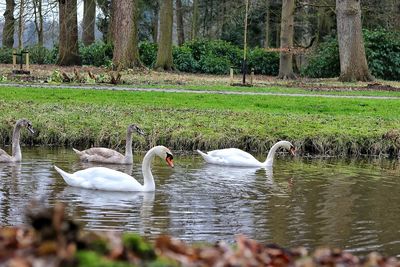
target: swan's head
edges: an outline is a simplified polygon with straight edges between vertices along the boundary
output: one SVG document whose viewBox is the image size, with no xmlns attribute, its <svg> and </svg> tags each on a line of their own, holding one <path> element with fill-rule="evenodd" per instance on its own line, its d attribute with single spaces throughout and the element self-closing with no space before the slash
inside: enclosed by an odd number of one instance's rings
<svg viewBox="0 0 400 267">
<path fill-rule="evenodd" d="M 34 130 L 33 129 L 32 124 L 29 120 L 25 119 L 21 119 L 17 121 L 16 126 L 21 127 L 26 127 L 31 134 L 34 134 Z"/>
<path fill-rule="evenodd" d="M 286 149 L 290 152 L 292 156 L 296 156 L 295 155 L 296 150 L 294 145 L 292 145 L 292 143 L 288 141 L 281 141 L 278 143 L 281 143 L 281 146 Z"/>
<path fill-rule="evenodd" d="M 132 124 L 128 126 L 128 131 L 129 133 L 133 133 L 135 132 L 139 134 L 140 135 L 145 135 L 144 131 L 141 128 L 134 124 Z"/>
<path fill-rule="evenodd" d="M 166 161 L 169 166 L 173 168 L 174 166 L 173 159 L 173 155 L 171 151 L 167 148 L 164 146 L 157 146 L 156 148 L 155 146 L 155 151 L 156 155 L 157 155 L 161 158 Z"/>
</svg>

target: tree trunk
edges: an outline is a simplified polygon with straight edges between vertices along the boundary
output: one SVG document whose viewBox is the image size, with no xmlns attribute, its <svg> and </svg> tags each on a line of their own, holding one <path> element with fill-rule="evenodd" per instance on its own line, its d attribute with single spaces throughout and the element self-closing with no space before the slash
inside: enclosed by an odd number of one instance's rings
<svg viewBox="0 0 400 267">
<path fill-rule="evenodd" d="M 191 35 L 191 39 L 194 40 L 198 38 L 198 30 L 199 12 L 199 0 L 193 0 L 192 17 L 192 24 Z"/>
<path fill-rule="evenodd" d="M 365 52 L 362 33 L 360 0 L 336 0 L 336 11 L 337 19 L 338 37 L 340 61 L 340 68 L 341 72 L 339 80 L 344 82 L 355 81 L 370 81 L 374 79 L 369 72 Z"/>
<path fill-rule="evenodd" d="M 84 0 L 84 10 L 83 19 L 82 40 L 85 46 L 92 44 L 95 40 L 95 24 L 96 8 L 96 4 L 95 0 Z"/>
<path fill-rule="evenodd" d="M 39 47 L 43 47 L 44 42 L 43 27 L 43 21 L 42 4 L 42 0 L 33 0 L 34 14 L 34 21 L 36 32 L 37 32 L 38 44 Z"/>
<path fill-rule="evenodd" d="M 294 16 L 295 0 L 282 0 L 282 17 L 281 21 L 280 44 L 280 48 L 286 50 L 293 49 L 294 21 Z M 281 50 L 280 57 L 280 62 L 278 78 L 281 79 L 295 79 L 296 77 L 293 71 L 293 55 L 290 51 L 286 52 Z"/>
<path fill-rule="evenodd" d="M 156 43 L 158 42 L 158 35 L 159 29 L 158 31 L 159 25 L 159 4 L 155 5 L 153 12 L 152 27 L 152 34 L 153 42 Z"/>
<path fill-rule="evenodd" d="M 172 43 L 172 37 L 173 15 L 173 0 L 164 0 L 161 5 L 160 22 L 160 33 L 158 45 L 157 60 L 154 68 L 157 70 L 173 70 Z"/>
<path fill-rule="evenodd" d="M 15 4 L 14 0 L 6 0 L 6 9 L 4 13 L 4 18 L 5 20 L 3 30 L 3 34 L 2 43 L 3 47 L 12 48 L 14 44 L 14 32 L 15 20 L 14 16 Z"/>
<path fill-rule="evenodd" d="M 112 20 L 113 24 L 113 42 L 114 46 L 113 55 L 113 66 L 118 70 L 134 67 L 141 67 L 142 65 L 139 59 L 137 33 L 137 16 L 138 0 L 121 0 L 117 1 L 113 1 L 112 4 L 113 12 L 112 10 L 113 18 Z"/>
<path fill-rule="evenodd" d="M 18 27 L 18 47 L 19 49 L 23 49 L 23 41 L 24 23 L 24 14 L 25 2 L 24 0 L 20 0 L 19 12 Z"/>
<path fill-rule="evenodd" d="M 77 0 L 59 0 L 59 23 L 60 27 L 59 40 L 59 56 L 57 61 L 58 65 L 62 65 L 66 66 L 71 65 L 79 65 L 81 64 L 78 47 L 78 37 L 77 14 Z"/>
<path fill-rule="evenodd" d="M 183 14 L 182 1 L 180 0 L 176 0 L 176 17 L 177 29 L 177 33 L 178 45 L 180 46 L 185 42 L 184 31 Z"/>
<path fill-rule="evenodd" d="M 265 31 L 264 44 L 264 48 L 269 48 L 270 44 L 270 8 L 270 0 L 265 0 L 265 5 L 266 11 L 265 18 L 264 33 Z"/>
</svg>

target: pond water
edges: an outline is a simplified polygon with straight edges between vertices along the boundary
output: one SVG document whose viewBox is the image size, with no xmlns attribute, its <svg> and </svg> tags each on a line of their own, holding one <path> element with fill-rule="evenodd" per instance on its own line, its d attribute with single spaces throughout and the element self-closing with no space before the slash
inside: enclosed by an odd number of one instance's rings
<svg viewBox="0 0 400 267">
<path fill-rule="evenodd" d="M 156 182 L 155 193 L 108 192 L 75 188 L 68 186 L 53 168 L 54 163 L 70 173 L 92 165 L 81 164 L 71 149 L 48 149 L 23 147 L 23 162 L 19 164 L 0 164 L 0 225 L 18 225 L 25 222 L 24 211 L 34 198 L 50 206 L 57 202 L 65 203 L 69 214 L 77 219 L 85 229 L 112 231 L 130 231 L 137 232 L 152 240 L 160 234 L 168 234 L 188 242 L 214 242 L 220 239 L 232 244 L 239 233 L 265 243 L 275 243 L 287 247 L 304 246 L 311 249 L 322 246 L 339 247 L 356 254 L 364 255 L 371 251 L 378 251 L 386 255 L 400 256 L 400 163 L 396 160 L 373 159 L 355 160 L 323 159 L 310 159 L 278 157 L 273 170 L 223 167 L 207 164 L 197 155 L 175 155 L 175 168 L 171 169 L 163 161 L 156 159 L 153 165 L 153 172 Z M 142 183 L 141 162 L 143 153 L 136 154 L 133 167 L 107 165 L 131 174 Z"/>
</svg>

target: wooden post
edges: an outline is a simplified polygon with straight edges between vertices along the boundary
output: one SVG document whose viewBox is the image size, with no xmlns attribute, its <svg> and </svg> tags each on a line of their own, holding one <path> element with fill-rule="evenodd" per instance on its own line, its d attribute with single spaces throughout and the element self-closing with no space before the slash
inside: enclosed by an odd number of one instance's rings
<svg viewBox="0 0 400 267">
<path fill-rule="evenodd" d="M 234 75 L 233 68 L 230 68 L 230 84 L 233 84 L 234 80 Z"/>
<path fill-rule="evenodd" d="M 29 71 L 29 53 L 28 51 L 25 55 L 26 59 L 26 70 Z"/>
<path fill-rule="evenodd" d="M 15 69 L 16 61 L 16 49 L 13 49 L 13 56 L 12 54 L 13 62 L 13 69 Z"/>
<path fill-rule="evenodd" d="M 251 69 L 250 84 L 253 85 L 254 77 L 254 68 Z"/>
</svg>

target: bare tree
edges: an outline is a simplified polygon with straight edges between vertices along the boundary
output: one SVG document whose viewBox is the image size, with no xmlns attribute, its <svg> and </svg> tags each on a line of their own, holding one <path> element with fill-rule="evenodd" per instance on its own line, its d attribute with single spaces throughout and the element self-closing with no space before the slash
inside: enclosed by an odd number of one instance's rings
<svg viewBox="0 0 400 267">
<path fill-rule="evenodd" d="M 293 71 L 293 55 L 290 50 L 293 48 L 294 23 L 295 0 L 282 0 L 282 17 L 281 21 L 280 44 L 281 51 L 280 56 L 280 61 L 278 78 L 283 79 L 295 79 L 296 77 Z"/>
<path fill-rule="evenodd" d="M 24 18 L 25 2 L 24 0 L 20 0 L 19 7 L 18 24 L 18 48 L 21 49 L 23 48 L 23 41 L 24 23 Z"/>
<path fill-rule="evenodd" d="M 183 44 L 185 41 L 184 29 L 183 16 L 183 12 L 182 1 L 180 0 L 176 0 L 176 18 L 177 30 L 178 44 L 179 46 Z"/>
<path fill-rule="evenodd" d="M 270 32 L 270 0 L 265 0 L 265 7 L 266 11 L 265 16 L 265 27 L 264 25 L 265 31 L 264 44 L 264 48 L 269 48 L 270 42 L 270 36 L 269 38 Z"/>
<path fill-rule="evenodd" d="M 340 69 L 341 73 L 339 79 L 346 82 L 351 81 L 371 81 L 373 78 L 369 71 L 366 58 L 364 44 L 362 35 L 361 14 L 360 0 L 336 0 L 336 6 L 337 24 L 340 60 Z"/>
<path fill-rule="evenodd" d="M 60 28 L 59 39 L 59 53 L 57 63 L 60 65 L 79 65 L 81 64 L 78 47 L 78 36 L 77 13 L 77 0 L 59 0 L 59 24 Z"/>
<path fill-rule="evenodd" d="M 113 16 L 112 20 L 113 26 L 112 26 L 114 50 L 113 51 L 113 66 L 118 70 L 136 66 L 140 66 L 142 65 L 139 59 L 137 35 L 137 16 L 138 0 L 120 0 L 112 2 L 112 12 Z"/>
<path fill-rule="evenodd" d="M 96 1 L 94 0 L 84 0 L 84 8 L 83 19 L 82 40 L 84 44 L 84 45 L 88 45 L 92 44 L 95 40 L 95 28 L 96 6 Z"/>
<path fill-rule="evenodd" d="M 199 20 L 199 0 L 193 0 L 192 13 L 192 19 L 191 36 L 192 41 L 198 37 L 199 25 L 198 26 Z"/>
<path fill-rule="evenodd" d="M 12 48 L 14 44 L 14 31 L 15 21 L 14 14 L 15 4 L 14 0 L 6 0 L 6 8 L 4 14 L 5 22 L 4 22 L 2 43 L 3 47 Z"/>
<path fill-rule="evenodd" d="M 154 68 L 157 70 L 172 70 L 173 66 L 172 47 L 172 37 L 173 15 L 173 0 L 164 0 L 161 5 L 160 24 L 160 33 L 158 45 L 157 60 Z"/>
<path fill-rule="evenodd" d="M 38 46 L 42 47 L 44 43 L 43 26 L 43 15 L 42 4 L 42 0 L 33 0 L 32 3 L 33 3 L 34 21 L 35 27 L 37 34 L 38 42 Z"/>
</svg>

